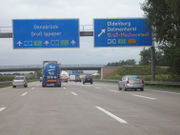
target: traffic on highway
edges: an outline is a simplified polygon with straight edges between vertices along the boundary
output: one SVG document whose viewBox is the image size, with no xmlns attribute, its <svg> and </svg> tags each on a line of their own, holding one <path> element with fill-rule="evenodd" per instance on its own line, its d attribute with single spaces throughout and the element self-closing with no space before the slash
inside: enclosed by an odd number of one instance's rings
<svg viewBox="0 0 180 135">
<path fill-rule="evenodd" d="M 89 1 L 79 0 L 5 0 L 1 2 L 0 17 L 0 135 L 180 135 L 180 41 L 180 0 L 132 0 L 121 1 L 115 0 L 91 0 Z"/>
<path fill-rule="evenodd" d="M 160 135 L 158 134 L 167 135 L 179 135 L 180 131 L 179 127 L 180 123 L 180 103 L 180 93 L 163 91 L 147 88 L 145 88 L 143 92 L 131 90 L 125 91 L 119 91 L 117 85 L 104 83 L 93 83 L 93 86 L 89 83 L 85 84 L 78 82 L 64 82 L 61 87 L 42 87 L 42 82 L 36 81 L 38 82 L 30 82 L 27 88 L 20 86 L 15 88 L 9 87 L 0 89 L 0 134 L 5 135 L 17 135 L 21 134 L 30 135 L 30 134 L 37 135 L 55 135 L 59 134 L 68 135 L 85 135 L 101 135 L 99 134 L 108 135 L 110 134 L 117 135 L 121 134 L 126 135 L 134 134 L 141 135 Z"/>
</svg>

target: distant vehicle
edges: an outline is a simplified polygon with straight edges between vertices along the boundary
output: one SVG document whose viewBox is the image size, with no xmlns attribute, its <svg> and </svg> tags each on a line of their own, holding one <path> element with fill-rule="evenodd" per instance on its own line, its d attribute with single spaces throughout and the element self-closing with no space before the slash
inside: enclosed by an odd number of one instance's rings
<svg viewBox="0 0 180 135">
<path fill-rule="evenodd" d="M 40 81 L 41 83 L 43 78 L 41 77 L 40 77 Z"/>
<path fill-rule="evenodd" d="M 83 84 L 88 83 L 89 83 L 93 84 L 93 80 L 92 76 L 85 76 L 85 78 L 83 80 Z"/>
<path fill-rule="evenodd" d="M 68 82 L 69 78 L 69 74 L 65 71 L 62 71 L 60 77 L 61 77 L 61 81 L 64 82 Z"/>
<path fill-rule="evenodd" d="M 15 76 L 15 77 L 12 82 L 13 89 L 14 88 L 17 86 L 22 86 L 27 87 L 28 86 L 25 76 Z"/>
<path fill-rule="evenodd" d="M 75 82 L 81 82 L 81 80 L 80 76 L 76 75 L 78 76 L 75 76 Z"/>
<path fill-rule="evenodd" d="M 43 64 L 43 74 L 42 87 L 51 86 L 61 87 L 60 72 L 60 68 L 57 62 L 55 61 L 44 61 Z"/>
<path fill-rule="evenodd" d="M 81 82 L 81 77 L 80 79 L 79 75 L 70 75 L 69 80 L 72 81 L 77 82 Z"/>
<path fill-rule="evenodd" d="M 139 76 L 133 75 L 126 75 L 128 76 L 123 76 L 121 81 L 118 82 L 118 86 L 119 90 L 121 90 L 124 89 L 122 90 L 133 89 L 135 90 L 140 89 L 142 91 L 144 91 L 144 82 Z"/>
</svg>

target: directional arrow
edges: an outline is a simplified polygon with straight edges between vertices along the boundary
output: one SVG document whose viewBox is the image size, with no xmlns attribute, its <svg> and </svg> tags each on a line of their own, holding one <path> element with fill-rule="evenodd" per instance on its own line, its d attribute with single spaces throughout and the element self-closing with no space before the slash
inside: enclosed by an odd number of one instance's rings
<svg viewBox="0 0 180 135">
<path fill-rule="evenodd" d="M 101 33 L 98 34 L 98 38 L 99 37 L 104 33 L 105 33 L 105 29 L 103 29 L 102 28 Z"/>
<path fill-rule="evenodd" d="M 47 41 L 45 41 L 44 44 L 47 45 L 50 43 Z"/>
<path fill-rule="evenodd" d="M 72 46 L 73 45 L 76 43 L 73 39 L 71 42 Z"/>
<path fill-rule="evenodd" d="M 19 41 L 16 43 L 20 46 L 22 43 L 23 42 Z"/>
</svg>

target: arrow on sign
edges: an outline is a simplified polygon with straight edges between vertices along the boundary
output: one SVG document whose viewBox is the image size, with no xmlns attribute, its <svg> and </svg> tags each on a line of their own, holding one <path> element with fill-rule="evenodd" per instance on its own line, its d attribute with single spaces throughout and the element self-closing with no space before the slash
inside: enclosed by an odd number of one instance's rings
<svg viewBox="0 0 180 135">
<path fill-rule="evenodd" d="M 72 46 L 73 45 L 76 43 L 73 39 L 71 42 Z"/>
<path fill-rule="evenodd" d="M 105 29 L 103 29 L 102 28 L 101 33 L 98 34 L 98 38 L 99 37 L 104 33 L 105 33 Z"/>
<path fill-rule="evenodd" d="M 23 42 L 19 41 L 16 43 L 20 46 L 22 43 Z"/>
<path fill-rule="evenodd" d="M 44 44 L 47 45 L 50 43 L 47 41 L 45 41 Z"/>
</svg>

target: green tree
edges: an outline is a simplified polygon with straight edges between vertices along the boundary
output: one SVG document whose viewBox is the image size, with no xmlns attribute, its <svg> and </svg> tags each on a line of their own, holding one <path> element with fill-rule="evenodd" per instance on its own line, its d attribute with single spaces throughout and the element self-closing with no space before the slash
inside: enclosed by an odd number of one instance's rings
<svg viewBox="0 0 180 135">
<path fill-rule="evenodd" d="M 139 64 L 142 65 L 150 65 L 151 61 L 151 48 L 147 49 L 144 48 L 140 53 L 141 58 Z"/>
<path fill-rule="evenodd" d="M 130 65 L 136 65 L 136 61 L 133 59 L 129 59 L 125 61 L 123 60 L 118 61 L 120 62 L 116 62 L 108 63 L 107 66 L 117 66 Z"/>
<path fill-rule="evenodd" d="M 172 73 L 177 76 L 180 76 L 180 29 L 180 1 L 178 0 L 147 0 L 142 4 L 142 8 L 144 12 L 146 17 L 148 18 L 148 22 L 147 23 L 152 26 L 154 38 L 158 44 L 159 48 L 162 49 L 163 53 L 166 57 L 169 62 L 170 68 Z"/>
<path fill-rule="evenodd" d="M 166 55 L 164 55 L 163 51 L 159 50 L 161 49 L 156 49 L 155 52 L 155 59 L 156 57 L 155 62 L 157 66 L 169 66 L 170 61 L 168 59 Z M 140 53 L 141 58 L 139 62 L 140 65 L 150 65 L 151 63 L 151 48 L 146 49 L 144 48 Z"/>
</svg>

